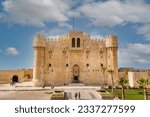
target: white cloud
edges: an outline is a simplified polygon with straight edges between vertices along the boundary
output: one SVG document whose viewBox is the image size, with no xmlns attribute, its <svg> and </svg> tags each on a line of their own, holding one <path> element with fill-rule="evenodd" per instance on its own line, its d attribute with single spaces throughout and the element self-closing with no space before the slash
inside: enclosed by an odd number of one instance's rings
<svg viewBox="0 0 150 117">
<path fill-rule="evenodd" d="M 2 7 L 3 5 L 4 12 L 0 14 L 0 19 L 7 22 L 24 25 L 29 25 L 43 27 L 46 23 L 53 22 L 58 22 L 59 26 L 65 26 L 69 28 L 71 28 L 71 27 L 67 22 L 72 18 L 73 12 L 72 8 L 73 10 L 75 7 L 74 14 L 75 12 L 75 17 L 83 16 L 88 17 L 91 23 L 96 26 L 103 26 L 112 27 L 116 25 L 122 24 L 123 25 L 127 23 L 127 22 L 136 23 L 150 23 L 150 17 L 149 13 L 150 5 L 145 3 L 143 0 L 137 0 L 136 2 L 133 0 L 112 0 L 101 2 L 102 1 L 96 2 L 96 0 L 85 0 L 81 1 L 67 0 L 6 0 L 2 2 Z"/>
<path fill-rule="evenodd" d="M 63 22 L 59 23 L 59 26 L 62 27 L 67 27 L 68 29 L 72 29 L 72 25 L 69 24 L 65 22 Z"/>
<path fill-rule="evenodd" d="M 0 18 L 4 21 L 17 24 L 26 25 L 31 25 L 41 27 L 45 26 L 45 23 L 52 22 L 57 22 L 62 23 L 68 21 L 68 15 L 70 11 L 70 6 L 69 6 L 71 1 L 69 0 L 6 0 L 2 2 L 2 5 L 5 12 L 1 13 Z"/>
<path fill-rule="evenodd" d="M 137 33 L 139 34 L 143 34 L 145 38 L 145 39 L 150 40 L 150 24 L 146 24 L 146 25 L 139 27 L 135 28 L 137 29 Z"/>
<path fill-rule="evenodd" d="M 42 30 L 39 32 L 37 33 L 45 35 L 46 38 L 49 39 L 57 39 L 61 36 L 65 34 L 66 34 L 66 32 L 63 28 L 59 27 L 55 27 L 50 30 Z"/>
<path fill-rule="evenodd" d="M 46 37 L 49 39 L 57 39 L 61 36 L 63 35 L 52 35 L 54 36 L 50 35 Z"/>
<path fill-rule="evenodd" d="M 96 34 L 94 35 L 90 35 L 92 39 L 102 39 L 104 37 L 101 35 Z"/>
<path fill-rule="evenodd" d="M 150 64 L 150 44 L 146 44 L 137 43 L 133 44 L 128 44 L 126 48 L 120 48 L 119 51 L 119 64 L 123 66 L 128 65 L 135 64 L 133 65 L 138 64 Z"/>
<path fill-rule="evenodd" d="M 11 56 L 15 56 L 19 54 L 18 50 L 16 48 L 12 47 L 8 47 L 5 52 L 5 54 Z"/>
<path fill-rule="evenodd" d="M 136 0 L 138 1 L 132 0 L 108 0 L 110 1 L 100 2 L 102 1 L 98 2 L 88 3 L 84 4 L 78 8 L 78 11 L 85 16 L 89 18 L 90 18 L 91 23 L 96 26 L 101 26 L 101 27 L 105 26 L 108 27 L 112 27 L 116 25 L 128 23 L 128 22 L 135 23 L 150 23 L 150 14 L 149 16 L 150 5 L 145 3 L 143 0 Z"/>
<path fill-rule="evenodd" d="M 53 22 L 58 23 L 59 28 L 60 27 L 67 27 L 68 29 L 72 29 L 72 27 L 69 23 L 71 22 L 73 15 L 73 11 L 76 18 L 77 17 L 85 17 L 86 20 L 89 20 L 90 24 L 100 27 L 113 27 L 117 25 L 125 25 L 128 23 L 132 23 L 136 25 L 140 24 L 144 26 L 138 27 L 137 32 L 139 34 L 143 34 L 146 39 L 150 41 L 149 24 L 150 26 L 150 14 L 149 12 L 150 8 L 150 4 L 148 4 L 143 0 L 108 0 L 104 1 L 90 0 L 81 0 L 83 1 L 75 0 L 22 0 L 5 0 L 1 3 L 3 7 L 3 12 L 0 13 L 0 20 L 3 21 L 8 22 L 11 24 L 31 25 L 32 26 L 43 27 L 48 23 Z"/>
</svg>

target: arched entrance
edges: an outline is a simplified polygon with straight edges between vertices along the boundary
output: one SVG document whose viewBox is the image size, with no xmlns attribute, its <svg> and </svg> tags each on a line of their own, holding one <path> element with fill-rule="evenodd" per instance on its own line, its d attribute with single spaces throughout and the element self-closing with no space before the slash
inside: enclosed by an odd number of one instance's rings
<svg viewBox="0 0 150 117">
<path fill-rule="evenodd" d="M 12 81 L 17 82 L 19 81 L 19 79 L 17 75 L 15 75 L 12 77 Z"/>
<path fill-rule="evenodd" d="M 73 68 L 73 83 L 79 83 L 79 74 L 80 76 L 79 71 L 79 66 L 78 65 L 74 65 Z"/>
</svg>

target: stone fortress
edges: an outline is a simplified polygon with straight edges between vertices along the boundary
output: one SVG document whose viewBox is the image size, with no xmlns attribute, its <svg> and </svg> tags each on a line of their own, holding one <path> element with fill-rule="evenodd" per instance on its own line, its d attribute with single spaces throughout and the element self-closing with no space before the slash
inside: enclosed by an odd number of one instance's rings
<svg viewBox="0 0 150 117">
<path fill-rule="evenodd" d="M 44 36 L 39 34 L 35 35 L 33 47 L 34 49 L 34 64 L 33 69 L 29 69 L 7 70 L 0 70 L 0 84 L 10 83 L 10 80 L 14 80 L 16 82 L 24 82 L 28 81 L 33 82 L 33 86 L 54 85 L 61 85 L 73 83 L 83 83 L 87 85 L 111 85 L 111 76 L 108 70 L 113 70 L 114 72 L 113 76 L 115 80 L 115 86 L 118 79 L 122 77 L 128 78 L 130 87 L 137 87 L 137 80 L 140 78 L 146 78 L 150 77 L 150 70 L 146 70 L 130 68 L 122 68 L 118 69 L 118 60 L 117 53 L 118 45 L 117 43 L 118 41 L 116 36 L 108 36 L 104 39 L 93 39 L 88 35 L 87 35 L 82 32 L 71 31 L 65 36 L 60 36 L 59 39 L 49 39 L 47 40 Z"/>
<path fill-rule="evenodd" d="M 102 39 L 93 39 L 88 35 L 82 32 L 72 31 L 70 31 L 67 35 L 63 36 L 61 36 L 57 39 L 49 39 L 47 40 L 44 35 L 37 34 L 34 38 L 33 49 L 34 47 L 34 56 L 33 77 L 33 82 L 34 86 L 52 85 L 65 85 L 71 83 L 82 83 L 88 85 L 96 85 L 111 84 L 111 76 L 109 72 L 108 74 L 108 70 L 113 70 L 114 72 L 113 77 L 114 75 L 114 80 L 117 81 L 118 77 L 118 58 L 117 54 L 118 46 L 118 41 L 117 36 L 112 35 L 108 35 L 106 38 Z"/>
</svg>

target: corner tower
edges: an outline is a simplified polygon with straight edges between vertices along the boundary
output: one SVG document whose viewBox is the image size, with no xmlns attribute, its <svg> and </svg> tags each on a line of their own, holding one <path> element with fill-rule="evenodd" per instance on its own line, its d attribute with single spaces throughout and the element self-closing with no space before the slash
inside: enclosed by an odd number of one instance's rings
<svg viewBox="0 0 150 117">
<path fill-rule="evenodd" d="M 45 72 L 44 67 L 45 69 L 44 64 L 45 66 L 44 62 L 45 64 L 45 54 L 46 40 L 44 36 L 39 34 L 37 34 L 36 36 L 35 34 L 33 46 L 34 50 L 34 60 L 33 75 L 33 85 L 38 87 L 39 86 L 43 86 L 44 82 L 44 70 Z"/>
<path fill-rule="evenodd" d="M 113 76 L 114 74 L 114 82 L 115 80 L 115 83 L 118 78 L 118 57 L 117 53 L 118 47 L 118 40 L 117 36 L 113 35 L 108 35 L 106 38 L 106 43 L 107 57 L 107 69 L 109 70 L 113 70 L 114 72 Z"/>
</svg>

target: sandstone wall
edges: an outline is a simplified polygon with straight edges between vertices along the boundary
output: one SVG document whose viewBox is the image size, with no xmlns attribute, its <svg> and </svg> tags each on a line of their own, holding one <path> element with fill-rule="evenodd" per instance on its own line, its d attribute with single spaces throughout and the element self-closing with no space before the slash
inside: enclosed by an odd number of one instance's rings
<svg viewBox="0 0 150 117">
<path fill-rule="evenodd" d="M 33 72 L 33 70 L 31 69 L 26 70 L 22 69 L 24 70 L 0 70 L 0 83 L 10 83 L 10 79 L 12 79 L 12 77 L 16 75 L 17 77 L 18 75 L 19 82 L 30 80 L 32 80 Z M 30 75 L 30 79 L 29 77 Z"/>
<path fill-rule="evenodd" d="M 70 32 L 65 36 L 61 36 L 58 40 L 52 39 L 47 40 L 40 36 L 35 36 L 35 43 L 33 45 L 35 53 L 33 54 L 35 54 L 34 63 L 36 63 L 34 66 L 34 83 L 37 87 L 38 83 L 35 82 L 41 79 L 43 79 L 46 85 L 52 84 L 57 85 L 61 85 L 71 83 L 73 79 L 73 69 L 75 65 L 77 65 L 79 69 L 79 81 L 85 84 L 94 85 L 101 85 L 105 83 L 103 82 L 107 82 L 107 84 L 111 84 L 111 77 L 109 73 L 107 71 L 110 69 L 114 70 L 114 76 L 115 82 L 118 78 L 118 71 L 117 44 L 117 37 L 115 36 L 111 36 L 107 38 L 108 40 L 106 44 L 106 39 L 91 39 L 90 36 L 85 34 L 81 32 Z M 72 47 L 72 41 L 73 37 L 77 42 L 77 39 L 80 39 L 80 47 Z M 46 49 L 42 52 L 42 55 L 37 55 L 37 47 L 39 50 L 42 46 Z M 42 40 L 43 44 L 38 43 L 38 41 L 41 42 Z M 46 42 L 45 46 L 44 44 L 43 46 L 44 41 L 45 40 Z M 38 62 L 35 62 L 36 59 L 37 60 L 38 58 Z M 43 73 L 41 69 L 41 68 L 43 67 Z M 77 43 L 75 43 L 75 46 L 77 46 Z M 42 62 L 44 64 L 39 64 Z M 104 72 L 103 68 L 105 68 Z"/>
</svg>

